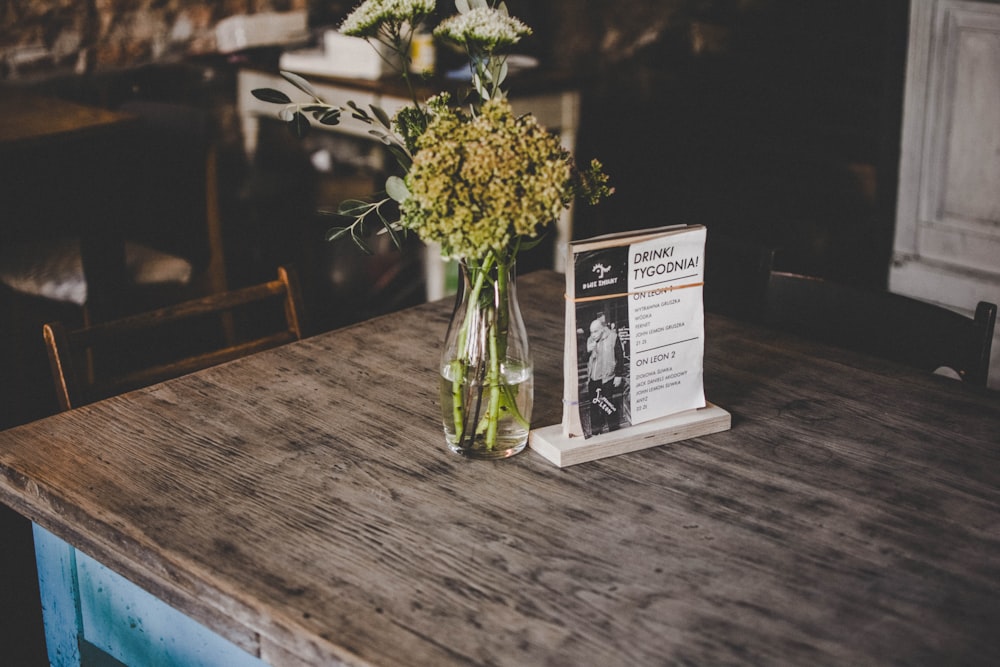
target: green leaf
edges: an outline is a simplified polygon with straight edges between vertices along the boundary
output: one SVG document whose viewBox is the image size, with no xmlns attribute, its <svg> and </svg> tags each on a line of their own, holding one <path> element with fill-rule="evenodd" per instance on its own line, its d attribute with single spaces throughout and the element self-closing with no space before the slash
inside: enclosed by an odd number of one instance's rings
<svg viewBox="0 0 1000 667">
<path fill-rule="evenodd" d="M 284 93 L 275 89 L 263 88 L 251 90 L 251 94 L 259 100 L 270 103 L 285 104 L 291 103 L 291 99 Z"/>
<path fill-rule="evenodd" d="M 374 252 L 362 236 L 360 236 L 356 228 L 352 227 L 351 232 L 352 239 L 357 247 L 366 255 L 374 255 Z"/>
<path fill-rule="evenodd" d="M 333 227 L 328 230 L 325 237 L 325 241 L 331 242 L 336 241 L 348 234 L 352 232 L 349 227 Z"/>
<path fill-rule="evenodd" d="M 518 247 L 519 251 L 529 250 L 539 245 L 546 238 L 547 234 L 541 234 L 537 237 L 533 238 L 522 238 Z"/>
<path fill-rule="evenodd" d="M 305 79 L 299 75 L 288 71 L 281 71 L 280 75 L 300 90 L 311 96 L 315 100 L 320 101 L 320 98 L 310 83 Z"/>
<path fill-rule="evenodd" d="M 408 153 L 404 149 L 397 145 L 393 144 L 388 146 L 387 149 L 395 158 L 398 164 L 402 167 L 404 171 L 408 171 L 412 165 L 412 159 Z"/>
<path fill-rule="evenodd" d="M 393 144 L 392 138 L 384 132 L 380 130 L 369 130 L 369 134 L 374 136 L 380 140 L 384 144 L 388 146 Z"/>
<path fill-rule="evenodd" d="M 304 138 L 308 133 L 310 126 L 308 119 L 305 115 L 299 112 L 294 112 L 292 119 L 289 123 L 289 127 L 293 134 L 295 136 L 299 139 Z"/>
<path fill-rule="evenodd" d="M 382 125 L 388 129 L 392 129 L 391 120 L 388 115 L 383 109 L 379 107 L 374 105 L 370 105 L 370 107 L 375 116 Z"/>
<path fill-rule="evenodd" d="M 354 199 L 346 199 L 340 203 L 337 210 L 338 214 L 347 216 L 356 217 L 365 214 L 371 206 L 370 203 L 362 200 Z"/>
<path fill-rule="evenodd" d="M 402 248 L 403 241 L 403 237 L 395 227 L 390 223 L 386 223 L 385 226 L 386 231 L 394 245 L 398 249 Z"/>
<path fill-rule="evenodd" d="M 401 248 L 402 244 L 402 239 L 398 229 L 396 229 L 393 221 L 388 220 L 379 208 L 378 214 L 383 226 L 384 232 L 389 235 L 392 242 L 396 248 Z"/>
<path fill-rule="evenodd" d="M 326 109 L 324 112 L 314 115 L 315 119 L 323 125 L 331 126 L 338 125 L 340 121 L 341 111 L 338 109 Z"/>
<path fill-rule="evenodd" d="M 409 197 L 410 193 L 403 179 L 396 175 L 392 175 L 387 178 L 385 185 L 386 193 L 390 198 L 399 203 L 406 201 Z"/>
</svg>

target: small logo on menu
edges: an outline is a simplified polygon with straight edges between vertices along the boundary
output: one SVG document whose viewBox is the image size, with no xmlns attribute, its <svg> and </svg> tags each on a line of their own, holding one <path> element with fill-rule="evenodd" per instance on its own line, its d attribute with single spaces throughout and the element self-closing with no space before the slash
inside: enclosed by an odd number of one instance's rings
<svg viewBox="0 0 1000 667">
<path fill-rule="evenodd" d="M 589 281 L 582 284 L 581 287 L 586 290 L 618 284 L 618 276 L 607 277 L 613 272 L 613 267 L 604 263 L 594 263 L 591 269 L 592 273 L 596 275 L 596 280 Z"/>
</svg>

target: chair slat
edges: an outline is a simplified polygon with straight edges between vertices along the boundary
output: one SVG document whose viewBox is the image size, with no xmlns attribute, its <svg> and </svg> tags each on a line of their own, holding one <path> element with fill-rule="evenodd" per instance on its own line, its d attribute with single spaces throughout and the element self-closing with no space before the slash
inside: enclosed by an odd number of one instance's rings
<svg viewBox="0 0 1000 667">
<path fill-rule="evenodd" d="M 931 371 L 944 367 L 955 370 L 965 381 L 986 387 L 989 368 L 989 359 L 996 317 L 996 304 L 984 302 L 978 303 L 975 318 L 970 318 L 945 308 L 890 292 L 865 290 L 812 276 L 771 271 L 766 292 L 764 322 L 772 325 L 843 347 L 898 361 L 913 367 Z"/>
<path fill-rule="evenodd" d="M 44 326 L 44 337 L 50 360 L 50 366 L 60 408 L 66 410 L 106 397 L 176 377 L 300 339 L 304 333 L 300 291 L 294 272 L 280 266 L 277 280 L 228 291 L 71 331 L 57 321 Z M 155 332 L 184 321 L 209 315 L 217 317 L 226 334 L 225 342 L 210 349 L 184 354 L 165 362 L 160 360 L 117 373 L 103 372 L 103 367 L 115 361 L 113 353 L 109 359 L 95 360 L 95 352 L 99 346 L 115 343 L 111 350 L 127 349 L 126 342 L 142 334 Z M 262 307 L 280 300 L 284 323 L 280 329 L 261 332 L 242 342 L 232 343 L 233 310 L 237 308 Z"/>
<path fill-rule="evenodd" d="M 182 376 L 190 373 L 244 357 L 297 340 L 298 336 L 289 331 L 284 331 L 275 334 L 211 352 L 183 359 L 176 362 L 158 365 L 118 377 L 109 382 L 101 382 L 94 385 L 93 390 L 94 394 L 100 396 L 110 396 Z"/>
<path fill-rule="evenodd" d="M 76 330 L 69 333 L 71 343 L 75 346 L 90 346 L 97 342 L 113 338 L 128 337 L 140 331 L 156 327 L 166 323 L 232 309 L 271 298 L 284 297 L 286 293 L 286 284 L 278 280 L 212 295 L 107 322 L 103 322 Z"/>
</svg>

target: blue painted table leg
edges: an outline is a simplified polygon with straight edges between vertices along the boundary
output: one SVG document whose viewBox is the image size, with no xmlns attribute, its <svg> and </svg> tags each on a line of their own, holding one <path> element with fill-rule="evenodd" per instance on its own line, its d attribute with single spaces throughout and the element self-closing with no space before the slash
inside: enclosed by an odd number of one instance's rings
<svg viewBox="0 0 1000 667">
<path fill-rule="evenodd" d="M 92 558 L 36 525 L 34 533 L 48 656 L 53 667 L 94 667 L 108 665 L 168 665 L 172 667 L 267 667 L 264 662 L 165 603 Z"/>
<path fill-rule="evenodd" d="M 82 635 L 82 627 L 80 613 L 79 588 L 76 579 L 76 552 L 67 544 L 36 524 L 33 524 L 36 558 L 48 658 L 52 667 L 79 667 L 81 663 L 79 640 Z"/>
</svg>

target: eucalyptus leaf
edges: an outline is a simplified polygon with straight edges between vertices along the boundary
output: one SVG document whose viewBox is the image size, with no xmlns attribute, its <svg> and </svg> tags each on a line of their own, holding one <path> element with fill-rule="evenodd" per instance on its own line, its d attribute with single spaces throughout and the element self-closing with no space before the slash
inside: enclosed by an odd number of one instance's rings
<svg viewBox="0 0 1000 667">
<path fill-rule="evenodd" d="M 351 227 L 351 233 L 352 239 L 357 247 L 366 255 L 374 255 L 374 252 L 362 236 L 358 232 L 357 227 Z"/>
<path fill-rule="evenodd" d="M 305 115 L 299 112 L 295 112 L 289 124 L 289 126 L 294 136 L 300 139 L 304 138 L 308 133 L 310 126 L 308 119 Z"/>
<path fill-rule="evenodd" d="M 364 214 L 371 208 L 372 204 L 363 200 L 353 199 L 346 199 L 339 204 L 337 211 L 338 214 L 347 216 L 356 217 Z"/>
<path fill-rule="evenodd" d="M 270 103 L 285 104 L 291 103 L 291 99 L 283 92 L 274 89 L 264 88 L 251 90 L 251 93 L 254 97 L 262 101 Z"/>
<path fill-rule="evenodd" d="M 541 234 L 534 238 L 522 238 L 518 246 L 519 251 L 529 250 L 540 245 L 547 236 L 547 234 Z"/>
<path fill-rule="evenodd" d="M 392 242 L 396 248 L 401 248 L 402 244 L 402 239 L 398 229 L 395 228 L 394 222 L 389 220 L 382 214 L 381 210 L 379 210 L 379 216 L 383 226 L 384 233 L 388 234 Z"/>
<path fill-rule="evenodd" d="M 347 105 L 352 111 L 352 116 L 356 119 L 361 120 L 368 123 L 372 122 L 370 117 L 365 110 L 358 106 L 353 100 L 348 100 Z"/>
<path fill-rule="evenodd" d="M 380 140 L 384 144 L 388 146 L 393 144 L 392 138 L 384 132 L 380 130 L 369 130 L 369 134 L 374 136 Z"/>
<path fill-rule="evenodd" d="M 406 171 L 408 171 L 412 165 L 412 159 L 408 153 L 404 149 L 397 145 L 393 144 L 388 146 L 387 149 L 395 158 L 397 163 Z"/>
<path fill-rule="evenodd" d="M 315 117 L 317 121 L 324 125 L 331 126 L 338 125 L 340 121 L 341 111 L 338 109 L 328 109 L 321 114 Z"/>
<path fill-rule="evenodd" d="M 402 203 L 411 196 L 404 180 L 398 176 L 392 175 L 387 178 L 385 185 L 386 192 L 389 197 L 398 203 Z"/>
<path fill-rule="evenodd" d="M 403 238 L 399 231 L 391 224 L 387 224 L 384 228 L 389 235 L 394 245 L 397 249 L 401 249 L 403 244 Z"/>
<path fill-rule="evenodd" d="M 325 236 L 325 240 L 331 242 L 338 240 L 351 232 L 350 227 L 333 227 L 328 230 Z"/>
<path fill-rule="evenodd" d="M 392 129 L 391 120 L 388 115 L 383 109 L 379 107 L 374 105 L 370 105 L 370 107 L 375 116 L 382 125 L 388 129 Z"/>
<path fill-rule="evenodd" d="M 472 78 L 473 87 L 479 96 L 485 100 L 489 98 L 486 88 L 483 82 L 478 73 L 475 73 Z"/>
<path fill-rule="evenodd" d="M 286 71 L 281 71 L 279 74 L 297 88 L 309 95 L 314 99 L 318 101 L 321 101 L 315 90 L 309 82 L 301 76 L 292 72 Z"/>
<path fill-rule="evenodd" d="M 456 0 L 455 5 L 457 11 L 461 14 L 465 14 L 471 11 L 469 0 Z"/>
</svg>

